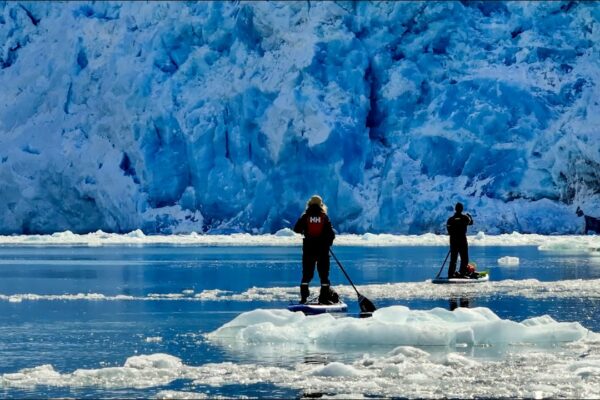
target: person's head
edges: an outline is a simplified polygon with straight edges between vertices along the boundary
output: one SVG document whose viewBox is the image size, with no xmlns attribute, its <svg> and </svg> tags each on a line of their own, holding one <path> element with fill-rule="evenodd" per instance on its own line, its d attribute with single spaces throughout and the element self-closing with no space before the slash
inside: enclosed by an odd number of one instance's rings
<svg viewBox="0 0 600 400">
<path fill-rule="evenodd" d="M 320 196 L 315 194 L 307 201 L 306 207 L 307 209 L 311 207 L 319 207 L 323 213 L 327 213 L 327 208 L 322 199 Z"/>
<path fill-rule="evenodd" d="M 463 204 L 459 202 L 457 202 L 455 206 L 455 211 L 458 213 L 462 213 L 462 212 L 464 208 Z"/>
</svg>

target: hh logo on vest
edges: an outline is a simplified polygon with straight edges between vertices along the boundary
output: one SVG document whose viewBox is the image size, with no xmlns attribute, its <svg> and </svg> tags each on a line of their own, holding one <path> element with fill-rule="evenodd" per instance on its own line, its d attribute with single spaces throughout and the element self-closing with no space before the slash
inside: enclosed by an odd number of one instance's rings
<svg viewBox="0 0 600 400">
<path fill-rule="evenodd" d="M 324 222 L 324 218 L 321 216 L 309 216 L 308 218 L 307 229 L 307 236 L 312 237 L 316 237 L 320 236 L 322 231 Z"/>
</svg>

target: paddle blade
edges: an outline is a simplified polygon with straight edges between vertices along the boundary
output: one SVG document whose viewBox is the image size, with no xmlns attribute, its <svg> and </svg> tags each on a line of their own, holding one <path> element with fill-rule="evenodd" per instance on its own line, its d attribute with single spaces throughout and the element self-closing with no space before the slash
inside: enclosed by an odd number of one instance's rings
<svg viewBox="0 0 600 400">
<path fill-rule="evenodd" d="M 358 301 L 361 312 L 366 313 L 371 313 L 377 310 L 374 304 L 367 298 L 359 294 Z"/>
</svg>

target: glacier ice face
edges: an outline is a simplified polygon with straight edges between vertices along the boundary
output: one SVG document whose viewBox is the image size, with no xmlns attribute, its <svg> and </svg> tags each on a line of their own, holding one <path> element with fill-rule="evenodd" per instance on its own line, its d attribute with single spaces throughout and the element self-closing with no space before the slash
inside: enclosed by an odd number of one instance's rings
<svg viewBox="0 0 600 400">
<path fill-rule="evenodd" d="M 9 2 L 0 4 L 0 233 L 90 232 L 98 230 L 123 232 L 140 229 L 147 233 L 210 232 L 274 232 L 294 223 L 309 196 L 319 192 L 328 204 L 334 225 L 340 232 L 440 233 L 455 201 L 462 201 L 475 218 L 476 230 L 492 232 L 572 233 L 582 231 L 583 221 L 573 213 L 577 204 L 589 215 L 600 215 L 600 180 L 599 32 L 600 8 L 596 3 L 374 2 L 234 2 L 170 3 L 65 3 Z"/>
</svg>

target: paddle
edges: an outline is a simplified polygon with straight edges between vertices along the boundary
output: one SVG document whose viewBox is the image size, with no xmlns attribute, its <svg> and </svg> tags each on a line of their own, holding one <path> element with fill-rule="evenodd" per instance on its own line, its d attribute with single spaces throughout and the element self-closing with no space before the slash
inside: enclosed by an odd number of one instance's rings
<svg viewBox="0 0 600 400">
<path fill-rule="evenodd" d="M 436 276 L 436 280 L 439 277 L 443 269 L 448 257 L 450 254 L 450 250 L 449 250 L 443 263 L 437 275 Z"/>
<path fill-rule="evenodd" d="M 375 305 L 367 298 L 360 294 L 353 283 L 349 276 L 346 272 L 342 265 L 331 249 L 330 248 L 330 253 L 334 258 L 343 273 L 354 289 L 358 297 L 358 301 L 360 309 L 362 313 L 373 313 L 376 309 Z"/>
</svg>

